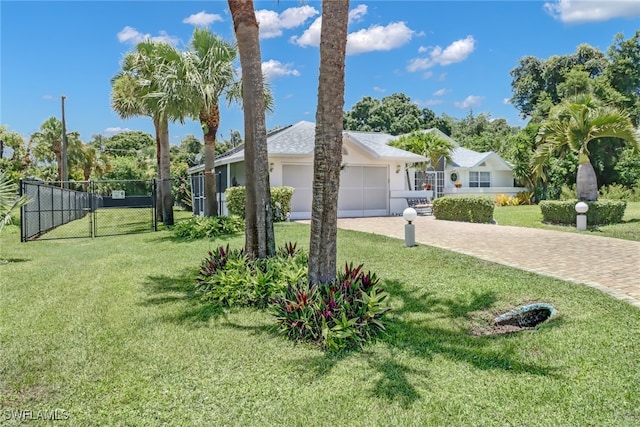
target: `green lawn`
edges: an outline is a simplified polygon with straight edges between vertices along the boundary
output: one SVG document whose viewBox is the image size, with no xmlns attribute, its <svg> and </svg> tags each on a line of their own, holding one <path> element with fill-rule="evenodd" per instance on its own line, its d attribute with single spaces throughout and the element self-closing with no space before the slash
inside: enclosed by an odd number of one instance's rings
<svg viewBox="0 0 640 427">
<path fill-rule="evenodd" d="M 527 273 L 427 246 L 405 248 L 401 240 L 354 232 L 339 232 L 339 262 L 361 262 L 380 276 L 392 299 L 386 335 L 361 351 L 327 355 L 311 345 L 296 344 L 274 334 L 268 312 L 242 308 L 221 312 L 203 304 L 193 289 L 199 263 L 207 251 L 222 243 L 240 247 L 244 236 L 215 241 L 176 242 L 168 231 L 91 239 L 38 241 L 21 244 L 17 227 L 7 227 L 0 238 L 0 331 L 0 416 L 11 426 L 11 411 L 65 411 L 66 425 L 130 425 L 383 426 L 400 425 L 433 426 L 451 425 L 636 426 L 640 424 L 640 310 L 593 289 Z M 559 316 L 536 329 L 511 335 L 473 336 L 470 331 L 487 325 L 490 318 L 505 310 L 529 301 L 550 301 L 559 311 Z M 306 248 L 310 227 L 292 222 L 276 225 L 277 242 L 296 241 Z"/>
<path fill-rule="evenodd" d="M 567 226 L 551 225 L 542 223 L 542 216 L 539 206 L 535 205 L 521 206 L 496 207 L 494 211 L 494 217 L 498 224 L 524 227 L 548 229 L 552 230 L 561 231 L 577 232 L 576 228 L 572 226 Z M 629 240 L 640 241 L 640 202 L 628 202 L 623 220 L 624 222 L 619 224 L 588 228 L 587 232 L 596 235 L 624 239 Z"/>
</svg>

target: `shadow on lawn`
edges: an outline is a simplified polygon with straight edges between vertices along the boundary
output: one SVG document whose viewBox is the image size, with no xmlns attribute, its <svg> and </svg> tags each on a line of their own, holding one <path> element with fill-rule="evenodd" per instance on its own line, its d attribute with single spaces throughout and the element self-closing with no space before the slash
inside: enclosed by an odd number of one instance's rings
<svg viewBox="0 0 640 427">
<path fill-rule="evenodd" d="M 378 337 L 377 343 L 389 348 L 388 352 L 376 351 L 375 346 L 369 346 L 360 351 L 327 352 L 323 354 L 291 361 L 291 368 L 302 376 L 308 376 L 311 381 L 331 373 L 332 369 L 343 360 L 355 354 L 380 374 L 371 395 L 408 407 L 421 397 L 414 384 L 425 384 L 428 388 L 430 362 L 443 357 L 452 361 L 466 363 L 478 369 L 507 371 L 515 375 L 522 374 L 541 376 L 555 376 L 555 368 L 520 361 L 516 351 L 517 347 L 508 343 L 516 335 L 474 336 L 469 331 L 477 312 L 491 308 L 497 301 L 497 296 L 491 292 L 480 293 L 473 291 L 468 295 L 453 299 L 438 298 L 421 289 L 409 290 L 401 282 L 388 280 L 382 286 L 391 296 L 391 302 L 395 307 L 386 317 L 386 333 Z M 259 333 L 275 334 L 274 328 L 244 326 L 226 322 L 226 326 Z M 424 369 L 417 369 L 401 362 L 408 354 L 424 360 Z"/>
<path fill-rule="evenodd" d="M 188 269 L 175 276 L 149 276 L 144 284 L 145 289 L 149 296 L 142 304 L 146 306 L 167 306 L 167 312 L 163 315 L 163 319 L 171 322 L 184 323 L 199 326 L 205 326 L 210 319 L 214 318 L 223 317 L 225 313 L 222 307 L 214 304 L 202 301 L 201 295 L 197 290 L 196 281 L 197 271 Z M 179 307 L 178 311 L 174 307 Z"/>
</svg>

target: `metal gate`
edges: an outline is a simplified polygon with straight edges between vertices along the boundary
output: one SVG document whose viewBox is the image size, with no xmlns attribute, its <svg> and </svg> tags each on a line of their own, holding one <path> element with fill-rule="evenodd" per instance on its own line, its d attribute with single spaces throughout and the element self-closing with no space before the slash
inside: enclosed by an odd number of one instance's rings
<svg viewBox="0 0 640 427">
<path fill-rule="evenodd" d="M 27 195 L 31 202 L 21 208 L 21 242 L 37 239 L 53 239 L 93 237 L 128 234 L 157 231 L 156 208 L 156 180 L 89 181 L 49 182 L 23 180 L 20 186 L 21 194 Z"/>
</svg>

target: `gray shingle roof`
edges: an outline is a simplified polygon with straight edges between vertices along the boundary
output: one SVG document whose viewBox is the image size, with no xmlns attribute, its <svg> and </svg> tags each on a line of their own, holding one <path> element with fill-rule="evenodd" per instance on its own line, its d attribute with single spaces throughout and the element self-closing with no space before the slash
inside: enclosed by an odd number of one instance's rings
<svg viewBox="0 0 640 427">
<path fill-rule="evenodd" d="M 374 158 L 378 158 L 400 160 L 408 162 L 423 162 L 427 160 L 424 156 L 419 155 L 387 145 L 392 141 L 400 137 L 382 133 L 351 131 L 345 131 L 344 133 L 350 140 L 370 153 Z"/>
<path fill-rule="evenodd" d="M 268 154 L 272 156 L 295 156 L 300 157 L 313 156 L 315 140 L 315 123 L 302 121 L 293 125 L 274 131 L 267 136 Z M 387 145 L 391 141 L 399 137 L 381 133 L 345 131 L 344 135 L 352 142 L 362 148 L 374 158 L 399 160 L 407 162 L 421 162 L 427 159 L 421 156 Z M 240 149 L 220 155 L 218 159 L 229 163 L 244 158 L 244 150 Z"/>
<path fill-rule="evenodd" d="M 480 153 L 461 147 L 456 147 L 451 153 L 451 162 L 453 166 L 465 168 L 471 168 L 479 165 L 490 158 L 494 157 L 504 164 L 507 169 L 511 169 L 510 165 L 494 152 L 488 152 Z"/>
</svg>

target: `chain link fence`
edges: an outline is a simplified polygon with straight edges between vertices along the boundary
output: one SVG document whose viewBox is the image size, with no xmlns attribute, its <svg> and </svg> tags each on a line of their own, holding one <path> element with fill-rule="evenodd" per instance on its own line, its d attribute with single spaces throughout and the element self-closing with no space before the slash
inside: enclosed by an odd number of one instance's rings
<svg viewBox="0 0 640 427">
<path fill-rule="evenodd" d="M 37 239 L 53 239 L 93 237 L 144 232 L 157 230 L 156 213 L 156 181 L 92 181 L 46 182 L 23 180 L 20 186 L 21 194 L 27 195 L 31 202 L 21 208 L 21 242 Z"/>
</svg>

